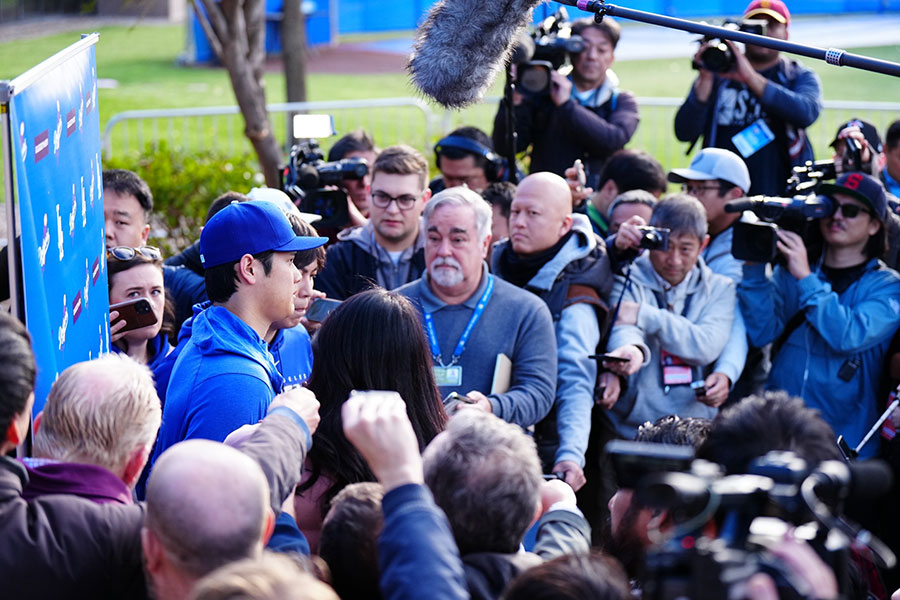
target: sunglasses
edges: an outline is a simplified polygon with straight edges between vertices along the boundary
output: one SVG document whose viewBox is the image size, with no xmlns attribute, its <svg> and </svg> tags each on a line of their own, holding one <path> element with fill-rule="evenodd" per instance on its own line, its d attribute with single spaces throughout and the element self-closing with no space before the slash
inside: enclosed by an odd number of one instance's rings
<svg viewBox="0 0 900 600">
<path fill-rule="evenodd" d="M 835 201 L 835 215 L 839 210 L 844 218 L 851 219 L 855 218 L 862 212 L 872 215 L 872 212 L 866 208 L 858 205 L 846 203 L 842 204 Z"/>
<path fill-rule="evenodd" d="M 161 253 L 158 248 L 151 246 L 144 246 L 136 248 L 125 246 L 115 246 L 107 249 L 107 256 L 112 257 L 120 261 L 128 261 L 133 260 L 138 254 L 152 260 L 161 260 Z"/>
</svg>

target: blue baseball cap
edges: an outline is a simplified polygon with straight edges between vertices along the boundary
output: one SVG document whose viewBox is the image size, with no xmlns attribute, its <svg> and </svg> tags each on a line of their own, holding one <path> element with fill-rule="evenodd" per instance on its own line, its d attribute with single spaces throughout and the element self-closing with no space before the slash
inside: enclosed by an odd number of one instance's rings
<svg viewBox="0 0 900 600">
<path fill-rule="evenodd" d="M 269 201 L 255 201 L 253 202 L 233 202 L 213 216 L 202 230 L 200 241 L 201 262 L 206 269 L 237 261 L 245 254 L 253 255 L 267 251 L 292 252 L 313 249 L 324 245 L 329 238 L 297 236 L 286 216 L 279 207 Z"/>
</svg>

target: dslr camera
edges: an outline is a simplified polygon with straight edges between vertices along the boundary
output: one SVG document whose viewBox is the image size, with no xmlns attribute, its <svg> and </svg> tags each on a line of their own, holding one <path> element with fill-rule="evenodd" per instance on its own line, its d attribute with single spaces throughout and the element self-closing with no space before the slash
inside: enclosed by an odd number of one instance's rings
<svg viewBox="0 0 900 600">
<path fill-rule="evenodd" d="M 337 161 L 326 162 L 316 139 L 335 135 L 332 116 L 328 115 L 295 115 L 294 120 L 294 134 L 296 138 L 308 138 L 291 148 L 287 164 L 282 168 L 282 188 L 299 207 L 301 211 L 320 215 L 322 219 L 313 224 L 317 228 L 345 227 L 349 219 L 346 193 L 340 186 L 346 180 L 360 180 L 368 173 L 369 167 L 366 160 L 358 157 L 341 159 Z"/>
<path fill-rule="evenodd" d="M 667 250 L 669 245 L 669 237 L 672 230 L 665 228 L 660 228 L 649 226 L 638 226 L 637 229 L 641 232 L 642 236 L 639 245 L 640 248 L 651 250 Z"/>
<path fill-rule="evenodd" d="M 692 62 L 692 66 L 695 70 L 704 69 L 716 73 L 723 73 L 733 70 L 736 64 L 736 59 L 731 49 L 724 39 L 706 36 L 697 41 L 701 44 L 709 44 L 697 58 Z M 759 19 L 746 19 L 736 20 L 728 19 L 718 25 L 726 29 L 759 35 L 766 35 L 767 21 Z"/>
<path fill-rule="evenodd" d="M 567 64 L 570 53 L 581 53 L 585 47 L 581 36 L 573 35 L 565 8 L 560 7 L 555 13 L 541 22 L 528 37 L 523 37 L 513 51 L 512 62 L 517 65 L 516 88 L 522 94 L 534 96 L 548 95 L 550 91 L 550 73 L 555 70 L 567 75 L 571 70 L 571 65 Z"/>
</svg>

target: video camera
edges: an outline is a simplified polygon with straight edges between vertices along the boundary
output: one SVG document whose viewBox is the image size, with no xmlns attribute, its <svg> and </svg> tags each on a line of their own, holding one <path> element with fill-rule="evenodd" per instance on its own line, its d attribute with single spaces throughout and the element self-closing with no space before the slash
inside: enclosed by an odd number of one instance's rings
<svg viewBox="0 0 900 600">
<path fill-rule="evenodd" d="M 521 93 L 534 96 L 550 94 L 550 71 L 558 70 L 567 74 L 571 69 L 571 65 L 566 65 L 570 53 L 581 53 L 585 47 L 582 37 L 572 34 L 567 11 L 561 6 L 555 13 L 543 20 L 528 37 L 523 37 L 513 51 L 512 62 L 517 65 L 516 86 Z"/>
<path fill-rule="evenodd" d="M 802 166 L 794 167 L 792 174 L 787 183 L 786 195 L 790 196 L 808 193 L 815 193 L 822 181 L 832 180 L 837 177 L 837 166 L 834 159 L 817 161 L 808 161 Z M 845 150 L 841 158 L 843 171 L 865 171 L 862 160 L 862 145 L 859 140 L 847 137 L 845 141 Z"/>
<path fill-rule="evenodd" d="M 339 186 L 346 180 L 360 180 L 368 173 L 369 167 L 366 160 L 356 157 L 326 162 L 315 138 L 335 135 L 332 117 L 328 115 L 295 115 L 294 120 L 294 134 L 296 138 L 309 138 L 291 147 L 287 165 L 282 170 L 282 188 L 299 207 L 301 211 L 319 215 L 323 218 L 314 224 L 317 229 L 334 227 L 343 228 L 349 220 L 346 192 Z"/>
<path fill-rule="evenodd" d="M 733 70 L 736 65 L 736 59 L 731 49 L 724 39 L 707 36 L 698 39 L 699 44 L 711 44 L 692 62 L 692 66 L 695 70 L 704 69 L 716 73 L 723 73 Z M 718 25 L 724 28 L 763 36 L 766 36 L 767 24 L 766 20 L 748 19 L 742 19 L 738 20 L 726 19 Z"/>
<path fill-rule="evenodd" d="M 881 566 L 891 567 L 896 560 L 891 551 L 871 534 L 839 518 L 846 497 L 878 497 L 891 486 L 890 468 L 877 461 L 849 464 L 839 461 L 825 461 L 814 469 L 792 452 L 771 452 L 751 463 L 746 475 L 724 475 L 721 466 L 702 460 L 691 460 L 692 448 L 618 440 L 608 443 L 607 451 L 618 474 L 628 472 L 629 476 L 619 483 L 634 490 L 634 500 L 641 507 L 668 511 L 675 526 L 670 537 L 648 552 L 642 597 L 652 600 L 719 598 L 737 598 L 736 590 L 758 572 L 772 576 L 782 598 L 807 598 L 810 591 L 805 582 L 765 549 L 780 538 L 793 526 L 796 536 L 808 542 L 833 569 L 840 585 L 846 585 L 847 548 L 867 546 Z"/>
</svg>

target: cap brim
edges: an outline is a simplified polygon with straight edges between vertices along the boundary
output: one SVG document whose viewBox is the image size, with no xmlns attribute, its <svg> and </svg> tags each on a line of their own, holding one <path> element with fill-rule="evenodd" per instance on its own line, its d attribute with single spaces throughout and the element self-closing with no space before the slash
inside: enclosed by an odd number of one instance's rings
<svg viewBox="0 0 900 600">
<path fill-rule="evenodd" d="M 305 212 L 299 212 L 299 216 L 300 216 L 302 220 L 309 224 L 311 224 L 321 220 L 322 216 L 318 214 L 311 213 Z"/>
<path fill-rule="evenodd" d="M 783 24 L 787 24 L 787 20 L 782 14 L 770 9 L 758 8 L 748 12 L 744 14 L 744 18 L 751 18 L 755 16 L 763 15 L 768 16 Z"/>
<path fill-rule="evenodd" d="M 292 252 L 308 250 L 320 247 L 324 245 L 328 242 L 328 237 L 296 236 L 295 238 L 282 246 L 277 248 L 273 248 L 272 250 L 280 252 Z"/>
<path fill-rule="evenodd" d="M 689 180 L 693 180 L 702 181 L 719 179 L 714 175 L 687 168 L 679 168 L 677 169 L 673 169 L 669 172 L 667 177 L 668 181 L 675 183 L 683 183 Z"/>
<path fill-rule="evenodd" d="M 821 195 L 830 196 L 831 194 L 838 193 L 852 197 L 861 202 L 872 211 L 875 216 L 880 217 L 877 213 L 875 208 L 870 199 L 858 191 L 844 187 L 829 183 L 825 183 L 820 185 L 817 193 Z"/>
</svg>

